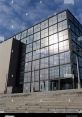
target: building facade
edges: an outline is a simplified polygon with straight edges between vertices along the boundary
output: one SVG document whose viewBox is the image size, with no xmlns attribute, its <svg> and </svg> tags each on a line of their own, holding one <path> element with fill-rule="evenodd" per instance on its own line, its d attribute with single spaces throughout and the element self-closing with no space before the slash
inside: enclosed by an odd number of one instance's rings
<svg viewBox="0 0 82 117">
<path fill-rule="evenodd" d="M 22 89 L 19 84 L 19 61 L 20 57 L 21 45 L 20 47 L 21 43 L 21 42 L 15 39 L 9 39 L 7 40 L 3 41 L 5 42 L 0 43 L 0 93 L 11 93 L 18 92 L 22 91 Z"/>
<path fill-rule="evenodd" d="M 71 13 L 69 10 L 65 10 L 55 15 L 50 17 L 43 21 L 35 25 L 30 28 L 23 31 L 18 34 L 15 35 L 11 38 L 16 38 L 18 41 L 19 39 L 22 44 L 21 47 L 21 55 L 19 61 L 19 83 L 18 83 L 22 88 L 23 92 L 46 91 L 60 90 L 69 89 L 78 88 L 79 84 L 81 88 L 82 80 L 82 51 L 81 53 L 82 46 L 82 42 L 80 37 L 82 36 L 82 26 L 78 21 Z"/>
</svg>

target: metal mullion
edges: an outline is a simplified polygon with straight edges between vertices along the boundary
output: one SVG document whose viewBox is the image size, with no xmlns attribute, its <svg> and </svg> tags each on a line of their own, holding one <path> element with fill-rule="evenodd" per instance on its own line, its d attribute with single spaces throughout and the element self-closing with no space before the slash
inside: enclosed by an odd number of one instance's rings
<svg viewBox="0 0 82 117">
<path fill-rule="evenodd" d="M 57 30 L 58 42 L 58 51 L 59 63 L 59 74 L 58 87 L 59 91 L 60 89 L 60 62 L 59 49 L 59 36 L 58 25 L 59 21 L 58 23 L 58 14 L 57 16 Z M 65 18 L 65 20 L 66 20 L 66 19 Z M 62 22 L 62 21 L 61 20 L 61 22 Z M 61 32 L 61 31 L 60 30 L 60 32 Z"/>
</svg>

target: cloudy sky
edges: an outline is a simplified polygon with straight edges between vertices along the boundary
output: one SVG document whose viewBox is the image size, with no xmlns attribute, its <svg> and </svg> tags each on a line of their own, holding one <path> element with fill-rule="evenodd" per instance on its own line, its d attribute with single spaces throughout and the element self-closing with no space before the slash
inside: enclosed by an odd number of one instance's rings
<svg viewBox="0 0 82 117">
<path fill-rule="evenodd" d="M 4 38 L 8 38 L 16 33 L 21 31 L 25 29 L 42 20 L 48 17 L 49 16 L 53 15 L 53 14 L 58 12 L 64 9 L 68 9 L 67 8 L 75 15 L 78 20 L 82 23 L 82 0 L 0 0 L 0 40 Z"/>
</svg>

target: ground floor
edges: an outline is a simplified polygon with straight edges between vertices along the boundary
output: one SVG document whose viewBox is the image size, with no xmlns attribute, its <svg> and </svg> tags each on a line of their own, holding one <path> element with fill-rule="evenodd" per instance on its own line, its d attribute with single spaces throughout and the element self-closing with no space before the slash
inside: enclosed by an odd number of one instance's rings
<svg viewBox="0 0 82 117">
<path fill-rule="evenodd" d="M 39 92 L 46 91 L 53 91 L 60 90 L 73 89 L 77 89 L 78 87 L 78 80 L 77 79 L 69 78 L 64 79 L 62 78 L 63 79 L 59 79 L 44 81 L 36 82 L 28 83 L 24 85 L 24 89 L 23 92 L 38 92 L 41 91 Z M 82 87 L 82 82 L 80 79 L 80 87 Z"/>
</svg>

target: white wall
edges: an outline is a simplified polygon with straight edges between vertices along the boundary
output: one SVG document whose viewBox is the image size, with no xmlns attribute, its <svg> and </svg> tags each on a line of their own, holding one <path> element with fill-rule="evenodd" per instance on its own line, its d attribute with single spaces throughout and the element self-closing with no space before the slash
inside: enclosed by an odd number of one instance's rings
<svg viewBox="0 0 82 117">
<path fill-rule="evenodd" d="M 4 93 L 5 90 L 6 80 L 8 74 L 9 66 L 10 58 L 12 43 L 12 39 L 8 39 L 10 40 L 5 41 L 2 43 L 0 43 L 0 93 Z"/>
</svg>

